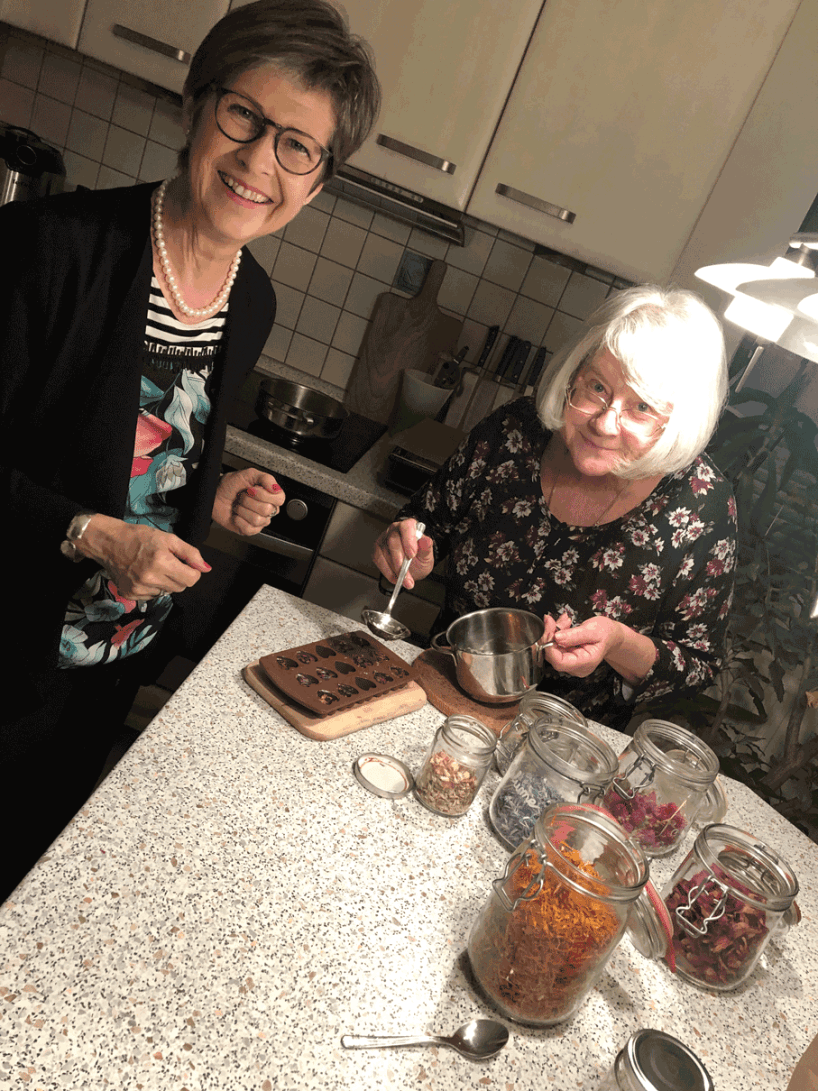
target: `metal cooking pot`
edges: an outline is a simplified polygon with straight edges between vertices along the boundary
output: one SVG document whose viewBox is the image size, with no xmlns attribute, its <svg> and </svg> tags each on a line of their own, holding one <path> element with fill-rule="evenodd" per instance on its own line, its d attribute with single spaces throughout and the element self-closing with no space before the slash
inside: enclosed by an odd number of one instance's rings
<svg viewBox="0 0 818 1091">
<path fill-rule="evenodd" d="M 256 410 L 259 416 L 290 433 L 303 438 L 332 439 L 339 433 L 348 413 L 347 409 L 334 398 L 297 383 L 284 379 L 270 378 L 260 384 Z"/>
<path fill-rule="evenodd" d="M 529 690 L 535 688 L 543 676 L 544 650 L 538 642 L 544 631 L 544 621 L 532 613 L 520 609 L 488 608 L 465 615 L 452 623 L 444 633 L 431 638 L 432 647 L 453 657 L 457 681 L 464 691 L 480 703 L 501 704 L 516 700 Z"/>
</svg>

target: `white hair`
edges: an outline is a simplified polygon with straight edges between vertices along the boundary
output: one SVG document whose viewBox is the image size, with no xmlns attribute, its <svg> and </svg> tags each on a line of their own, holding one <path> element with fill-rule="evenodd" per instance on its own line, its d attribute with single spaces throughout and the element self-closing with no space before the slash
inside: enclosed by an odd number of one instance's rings
<svg viewBox="0 0 818 1091">
<path fill-rule="evenodd" d="M 714 431 L 728 396 L 728 375 L 723 335 L 720 323 L 708 306 L 693 292 L 647 285 L 623 290 L 607 300 L 594 313 L 580 332 L 556 353 L 542 377 L 536 393 L 537 413 L 545 427 L 557 432 L 564 424 L 567 390 L 575 374 L 601 352 L 608 351 L 618 360 L 626 381 L 636 394 L 670 419 L 650 449 L 639 458 L 622 464 L 616 476 L 631 480 L 682 470 L 703 452 Z"/>
</svg>

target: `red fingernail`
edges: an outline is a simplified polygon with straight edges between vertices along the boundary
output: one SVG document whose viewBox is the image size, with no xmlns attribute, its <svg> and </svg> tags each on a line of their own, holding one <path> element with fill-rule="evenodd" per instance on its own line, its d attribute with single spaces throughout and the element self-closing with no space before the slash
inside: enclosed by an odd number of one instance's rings
<svg viewBox="0 0 818 1091">
<path fill-rule="evenodd" d="M 247 489 L 245 490 L 248 495 L 254 498 L 256 497 L 256 492 L 254 487 L 247 487 Z"/>
<path fill-rule="evenodd" d="M 273 485 L 272 485 L 269 491 L 273 492 L 274 493 L 283 491 L 282 487 L 278 484 L 277 483 Z"/>
</svg>

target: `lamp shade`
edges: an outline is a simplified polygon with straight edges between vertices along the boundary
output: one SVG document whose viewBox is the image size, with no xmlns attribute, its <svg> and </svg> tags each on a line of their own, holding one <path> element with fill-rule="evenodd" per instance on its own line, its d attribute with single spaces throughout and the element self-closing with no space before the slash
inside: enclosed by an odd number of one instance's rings
<svg viewBox="0 0 818 1091">
<path fill-rule="evenodd" d="M 818 291 L 818 286 L 813 278 L 801 277 L 782 279 L 755 280 L 739 284 L 738 291 L 764 303 L 784 308 L 794 315 L 798 313 L 801 302 Z"/>
<path fill-rule="evenodd" d="M 818 364 L 818 324 L 797 316 L 776 341 L 778 345 L 798 356 L 807 359 Z"/>
<path fill-rule="evenodd" d="M 792 311 L 786 308 L 756 297 L 747 291 L 748 285 L 760 281 L 768 282 L 778 279 L 806 279 L 815 282 L 815 275 L 812 270 L 783 258 L 776 258 L 770 266 L 748 263 L 729 263 L 703 267 L 696 272 L 697 277 L 733 295 L 733 299 L 724 312 L 725 318 L 761 339 L 773 342 L 778 340 L 792 321 Z"/>
<path fill-rule="evenodd" d="M 818 292 L 808 296 L 799 303 L 798 308 L 799 314 L 805 316 L 813 322 L 818 322 Z"/>
</svg>

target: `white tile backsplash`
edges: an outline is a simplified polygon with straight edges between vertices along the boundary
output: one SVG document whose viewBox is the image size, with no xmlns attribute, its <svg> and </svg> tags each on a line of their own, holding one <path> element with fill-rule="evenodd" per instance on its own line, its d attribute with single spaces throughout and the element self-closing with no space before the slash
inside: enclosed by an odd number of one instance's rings
<svg viewBox="0 0 818 1091">
<path fill-rule="evenodd" d="M 518 292 L 528 271 L 531 261 L 531 253 L 517 246 L 498 238 L 494 243 L 483 272 L 483 276 L 491 282 L 502 286 L 514 292 Z"/>
<path fill-rule="evenodd" d="M 308 290 L 310 295 L 341 308 L 346 299 L 353 276 L 353 270 L 322 257 L 318 257 Z"/>
<path fill-rule="evenodd" d="M 341 314 L 335 330 L 332 345 L 339 350 L 351 355 L 357 355 L 359 349 L 368 324 L 366 320 L 344 310 Z"/>
<path fill-rule="evenodd" d="M 405 251 L 405 247 L 389 239 L 370 232 L 366 238 L 358 264 L 358 270 L 376 280 L 390 284 L 394 281 L 402 257 Z"/>
<path fill-rule="evenodd" d="M 10 81 L 4 77 L 0 77 L 0 119 L 7 124 L 25 128 L 29 128 L 35 97 L 34 90 L 23 85 Z"/>
<path fill-rule="evenodd" d="M 114 124 L 132 132 L 147 137 L 150 131 L 156 99 L 152 96 L 142 91 L 123 83 L 118 88 L 111 119 Z"/>
<path fill-rule="evenodd" d="M 293 245 L 285 239 L 280 246 L 274 269 L 274 279 L 306 293 L 313 273 L 317 258 L 316 253 Z"/>
<path fill-rule="evenodd" d="M 84 67 L 81 74 L 75 99 L 74 106 L 107 121 L 111 119 L 117 92 L 118 84 L 115 78 L 93 68 Z"/>
<path fill-rule="evenodd" d="M 287 242 L 310 251 L 314 254 L 320 251 L 330 220 L 329 215 L 308 205 L 286 226 L 284 237 Z"/>
<path fill-rule="evenodd" d="M 175 173 L 177 156 L 175 151 L 163 145 L 151 140 L 147 140 L 138 177 L 140 181 L 157 181 L 163 178 L 171 177 Z"/>
<path fill-rule="evenodd" d="M 69 105 L 73 105 L 77 92 L 82 67 L 78 62 L 70 60 L 61 55 L 46 53 L 40 72 L 39 86 L 49 95 Z"/>
<path fill-rule="evenodd" d="M 103 164 L 113 169 L 119 170 L 134 178 L 138 177 L 146 142 L 145 138 L 127 129 L 112 124 L 109 128 L 102 159 Z"/>
<path fill-rule="evenodd" d="M 44 58 L 44 50 L 39 46 L 17 37 L 11 37 L 7 42 L 1 70 L 3 77 L 32 90 L 36 90 Z"/>
<path fill-rule="evenodd" d="M 334 215 L 331 219 L 321 247 L 320 254 L 330 260 L 335 261 L 352 269 L 356 268 L 368 233 L 362 228 L 354 225 Z"/>
<path fill-rule="evenodd" d="M 515 293 L 508 289 L 503 288 L 489 281 L 481 279 L 475 291 L 471 304 L 467 313 L 469 317 L 488 326 L 498 324 L 503 330 L 516 298 Z"/>
<path fill-rule="evenodd" d="M 389 284 L 377 280 L 362 273 L 354 273 L 346 298 L 345 309 L 350 313 L 366 319 L 371 313 L 378 296 L 382 293 L 389 290 Z"/>
<path fill-rule="evenodd" d="M 490 325 L 502 327 L 488 366 L 496 365 L 498 353 L 512 334 L 555 351 L 598 303 L 613 291 L 613 275 L 535 253 L 534 243 L 467 216 L 464 220 L 465 246 L 459 247 L 349 200 L 321 191 L 284 231 L 253 242 L 250 249 L 271 278 L 277 295 L 277 318 L 263 354 L 343 390 L 347 384 L 379 294 L 390 291 L 405 251 L 446 261 L 449 266 L 438 297 L 440 307 L 464 320 L 458 348 L 468 345 L 467 364 L 477 363 Z M 69 187 L 105 188 L 172 176 L 183 137 L 179 98 L 80 54 L 0 23 L 0 120 L 32 129 L 63 153 Z M 510 386 L 500 396 L 513 396 Z"/>
<path fill-rule="evenodd" d="M 110 125 L 104 120 L 75 107 L 72 111 L 66 142 L 66 149 L 96 161 L 98 165 L 102 160 Z"/>
<path fill-rule="evenodd" d="M 276 294 L 277 306 L 276 323 L 292 330 L 296 329 L 297 322 L 306 293 L 302 292 L 274 279 L 273 284 Z"/>
<path fill-rule="evenodd" d="M 296 327 L 296 331 L 319 341 L 328 346 L 332 341 L 341 312 L 340 308 L 332 305 L 311 295 L 307 295 L 303 304 Z"/>
<path fill-rule="evenodd" d="M 37 92 L 32 111 L 30 128 L 48 143 L 60 148 L 64 148 L 71 118 L 71 108 L 68 104 Z"/>
</svg>

